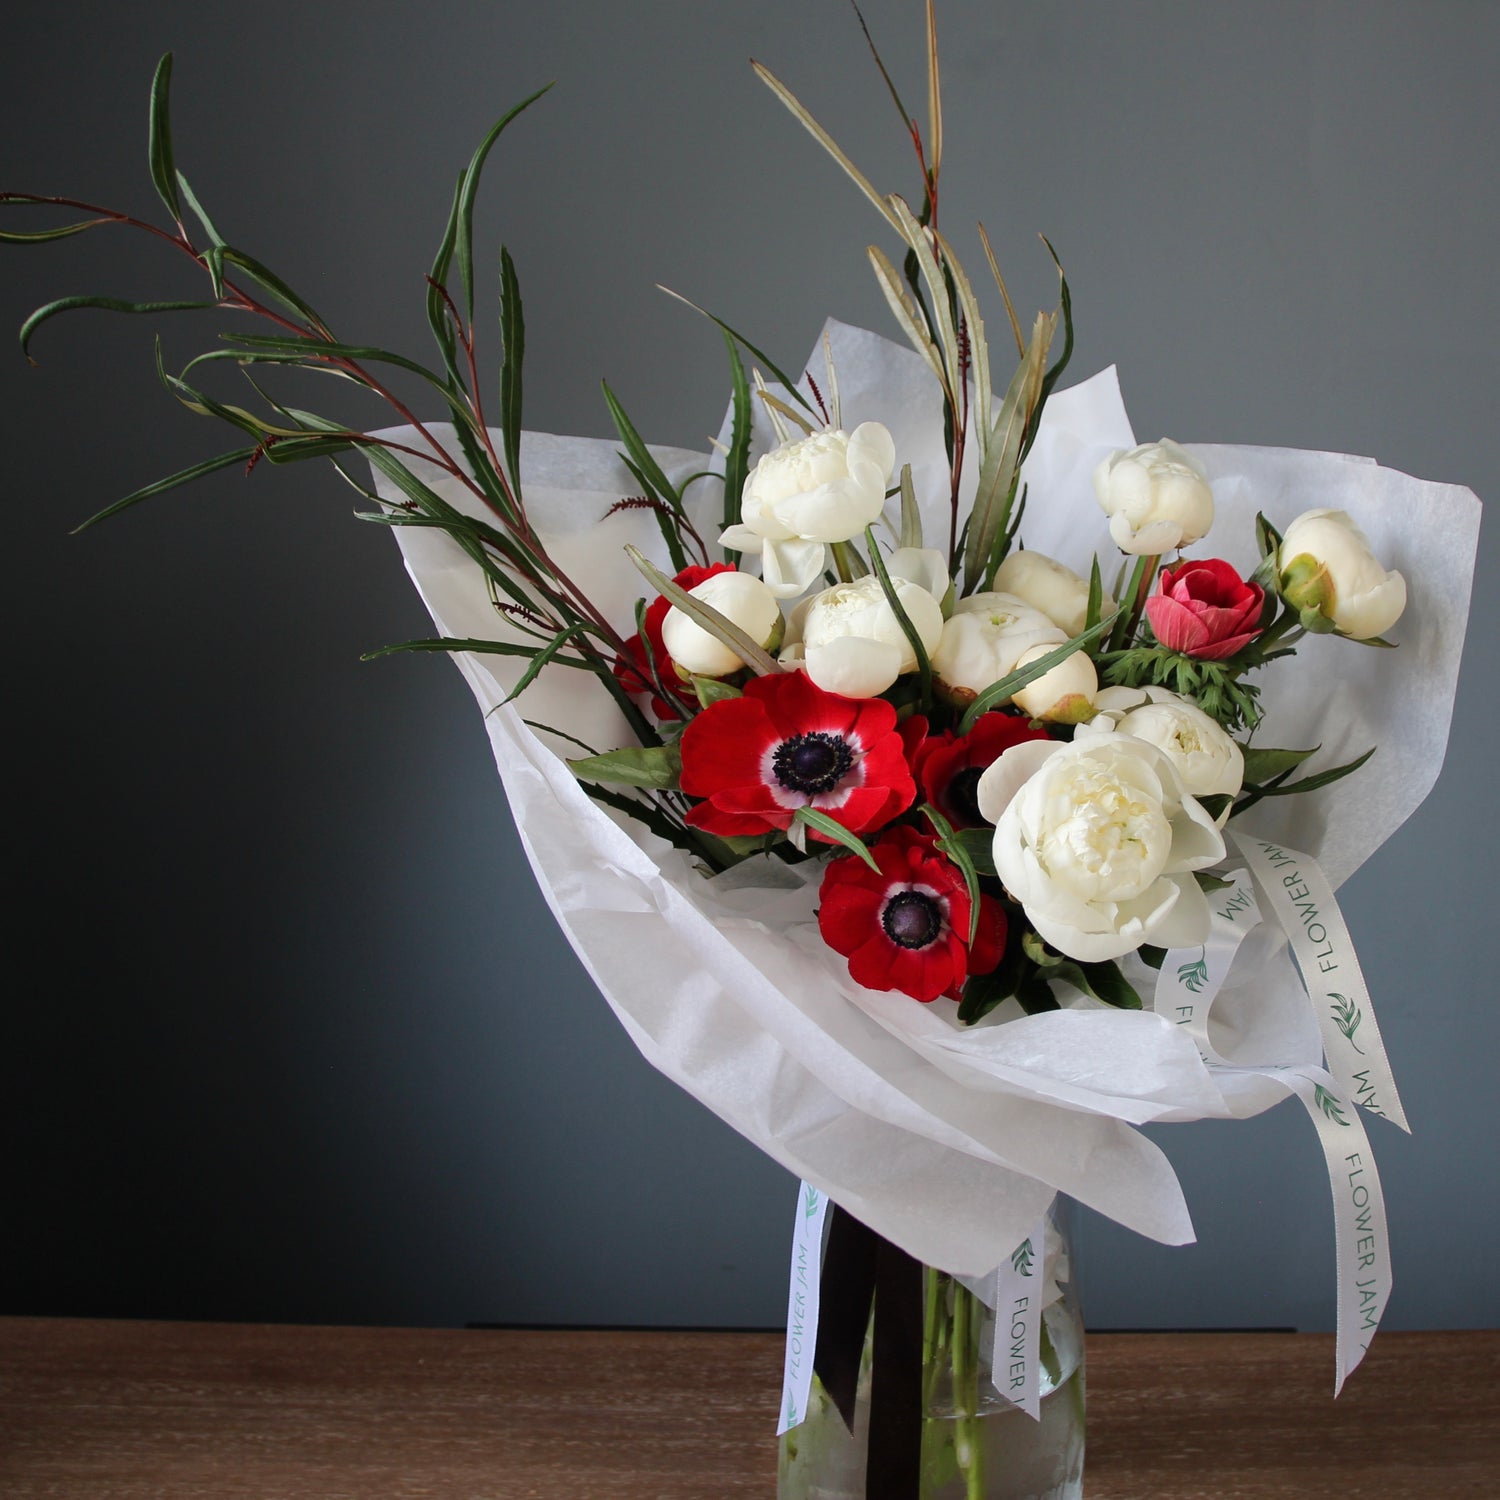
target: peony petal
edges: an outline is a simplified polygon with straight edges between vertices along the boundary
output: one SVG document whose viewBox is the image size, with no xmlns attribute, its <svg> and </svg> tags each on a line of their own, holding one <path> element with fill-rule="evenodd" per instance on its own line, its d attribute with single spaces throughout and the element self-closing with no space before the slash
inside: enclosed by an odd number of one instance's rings
<svg viewBox="0 0 1500 1500">
<path fill-rule="evenodd" d="M 903 652 L 892 643 L 846 635 L 820 645 L 803 648 L 807 674 L 821 689 L 853 698 L 873 698 L 892 686 L 900 674 Z"/>
<path fill-rule="evenodd" d="M 1157 946 L 1168 948 L 1191 948 L 1203 944 L 1208 936 L 1211 923 L 1211 910 L 1206 897 L 1191 875 L 1167 877 L 1178 889 L 1178 897 L 1164 917 L 1153 925 L 1149 941 Z"/>
<path fill-rule="evenodd" d="M 1061 743 L 1048 739 L 1025 742 L 1007 749 L 981 776 L 976 792 L 980 812 L 990 822 L 997 823 L 1021 788 L 1050 758 L 1063 748 Z"/>
<path fill-rule="evenodd" d="M 822 542 L 795 538 L 787 540 L 765 539 L 761 545 L 762 579 L 777 599 L 797 598 L 817 583 L 825 568 L 826 548 Z"/>
</svg>

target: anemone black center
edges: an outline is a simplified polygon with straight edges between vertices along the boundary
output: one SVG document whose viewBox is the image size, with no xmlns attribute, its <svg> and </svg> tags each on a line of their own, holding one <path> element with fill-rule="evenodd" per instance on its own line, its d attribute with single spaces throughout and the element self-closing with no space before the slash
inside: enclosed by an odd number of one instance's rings
<svg viewBox="0 0 1500 1500">
<path fill-rule="evenodd" d="M 793 736 L 778 746 L 773 757 L 772 768 L 776 778 L 784 788 L 810 796 L 830 792 L 852 767 L 854 758 L 851 748 L 842 736 L 824 731 L 814 731 Z"/>
<path fill-rule="evenodd" d="M 886 904 L 881 914 L 882 927 L 893 942 L 906 949 L 921 949 L 935 941 L 942 931 L 942 913 L 936 900 L 922 892 L 909 890 L 896 893 Z"/>
<path fill-rule="evenodd" d="M 957 814 L 961 823 L 967 826 L 978 826 L 985 821 L 980 813 L 977 800 L 977 787 L 983 773 L 983 768 L 971 766 L 957 771 L 948 782 L 945 798 L 952 812 Z"/>
</svg>

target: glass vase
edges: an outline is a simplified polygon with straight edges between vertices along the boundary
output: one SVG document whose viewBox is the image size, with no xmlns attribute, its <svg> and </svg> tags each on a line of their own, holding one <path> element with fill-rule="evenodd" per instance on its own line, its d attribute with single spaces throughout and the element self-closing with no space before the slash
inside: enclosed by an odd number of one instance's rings
<svg viewBox="0 0 1500 1500">
<path fill-rule="evenodd" d="M 1085 1388 L 1084 1330 L 1072 1276 L 1067 1213 L 1055 1207 L 1048 1215 L 1043 1285 L 1047 1296 L 1040 1332 L 1040 1421 L 1002 1397 L 992 1375 L 996 1313 L 974 1289 L 944 1272 L 924 1266 L 923 1393 L 920 1488 L 909 1500 L 1076 1500 L 1083 1495 Z M 781 1436 L 777 1500 L 866 1500 L 873 1337 L 867 1334 L 859 1375 L 852 1431 L 815 1376 L 804 1421 Z"/>
</svg>

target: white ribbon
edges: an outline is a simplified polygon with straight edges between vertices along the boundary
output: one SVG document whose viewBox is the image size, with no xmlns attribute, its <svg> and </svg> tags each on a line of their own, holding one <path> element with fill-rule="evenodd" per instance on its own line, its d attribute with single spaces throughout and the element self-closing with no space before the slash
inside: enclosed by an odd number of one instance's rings
<svg viewBox="0 0 1500 1500">
<path fill-rule="evenodd" d="M 1163 960 L 1152 1005 L 1157 1013 L 1187 1028 L 1211 1072 L 1253 1072 L 1276 1082 L 1301 1100 L 1318 1132 L 1334 1202 L 1337 1274 L 1336 1396 L 1367 1350 L 1390 1298 L 1392 1276 L 1383 1192 L 1356 1103 L 1407 1127 L 1351 941 L 1328 881 L 1311 857 L 1264 841 L 1230 834 L 1251 868 L 1230 873 L 1230 886 L 1213 896 L 1211 932 L 1202 948 L 1168 951 Z M 1329 1067 L 1234 1066 L 1216 1052 L 1208 1036 L 1209 1012 L 1243 939 L 1262 920 L 1262 908 L 1269 909 L 1286 932 L 1318 1018 Z M 1324 986 L 1327 976 L 1337 976 L 1338 992 Z"/>
<path fill-rule="evenodd" d="M 792 1247 L 780 1422 L 778 1437 L 804 1420 L 810 1395 L 819 1316 L 820 1270 L 823 1224 L 828 1202 L 827 1196 L 805 1182 L 800 1184 Z"/>
<path fill-rule="evenodd" d="M 1041 1418 L 1040 1362 L 1040 1336 L 1046 1279 L 1047 1219 L 1045 1212 L 1029 1235 L 996 1270 L 995 1332 L 991 1373 L 998 1394 L 1036 1420 Z"/>
<path fill-rule="evenodd" d="M 1316 1127 L 1325 1156 L 1334 1201 L 1338 1299 L 1334 1396 L 1369 1348 L 1389 1300 L 1392 1278 L 1383 1192 L 1363 1124 L 1350 1099 L 1339 1094 L 1335 1080 L 1321 1068 L 1260 1069 L 1298 1095 Z"/>
<path fill-rule="evenodd" d="M 1330 1073 L 1362 1109 L 1388 1119 L 1410 1133 L 1353 944 L 1328 880 L 1311 856 L 1259 838 L 1230 833 L 1229 838 L 1247 860 L 1263 904 L 1274 913 L 1286 933 L 1316 1013 Z"/>
</svg>

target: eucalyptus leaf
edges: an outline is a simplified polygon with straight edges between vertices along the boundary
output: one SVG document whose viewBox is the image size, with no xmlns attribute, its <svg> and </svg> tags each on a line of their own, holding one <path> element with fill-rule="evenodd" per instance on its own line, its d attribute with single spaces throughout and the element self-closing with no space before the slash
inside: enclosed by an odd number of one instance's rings
<svg viewBox="0 0 1500 1500">
<path fill-rule="evenodd" d="M 618 784 L 660 790 L 675 790 L 679 786 L 681 770 L 681 750 L 673 744 L 653 747 L 628 747 L 592 756 L 566 761 L 578 780 Z"/>
</svg>

